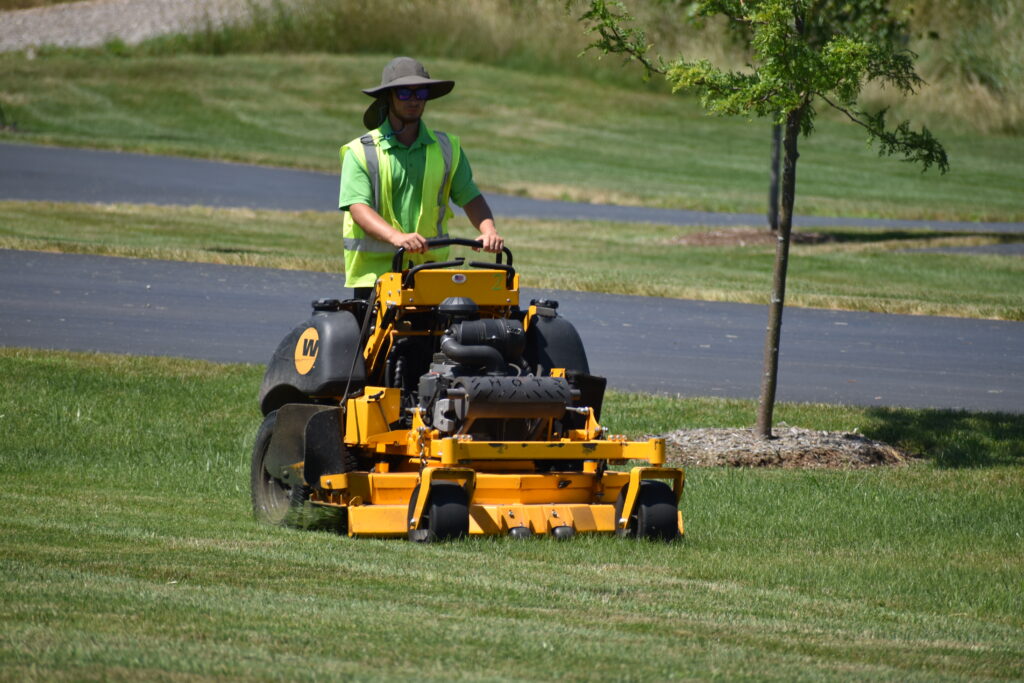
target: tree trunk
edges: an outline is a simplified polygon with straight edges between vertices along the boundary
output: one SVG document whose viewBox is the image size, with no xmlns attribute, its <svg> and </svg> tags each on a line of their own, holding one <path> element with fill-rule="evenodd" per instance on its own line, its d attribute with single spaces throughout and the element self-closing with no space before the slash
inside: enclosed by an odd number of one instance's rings
<svg viewBox="0 0 1024 683">
<path fill-rule="evenodd" d="M 764 348 L 763 372 L 755 433 L 760 439 L 772 439 L 773 414 L 777 384 L 779 347 L 784 304 L 788 258 L 795 195 L 796 165 L 798 157 L 797 144 L 803 112 L 801 108 L 787 114 L 783 144 L 784 155 L 781 196 L 781 209 L 777 234 L 777 245 L 771 296 Z"/>
<path fill-rule="evenodd" d="M 772 232 L 777 232 L 779 225 L 779 178 L 780 150 L 782 134 L 782 125 L 775 122 L 772 126 L 772 139 L 770 173 L 769 204 L 767 217 L 769 227 Z"/>
</svg>

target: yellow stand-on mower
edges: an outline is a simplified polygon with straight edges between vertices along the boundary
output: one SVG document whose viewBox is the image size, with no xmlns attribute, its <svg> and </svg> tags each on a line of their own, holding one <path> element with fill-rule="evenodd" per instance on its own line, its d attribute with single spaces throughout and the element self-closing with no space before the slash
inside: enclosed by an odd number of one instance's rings
<svg viewBox="0 0 1024 683">
<path fill-rule="evenodd" d="M 606 379 L 592 375 L 576 328 L 557 314 L 557 301 L 532 301 L 526 311 L 519 307 L 519 278 L 512 267 L 512 253 L 506 248 L 493 263 L 452 261 L 402 268 L 403 250 L 396 253 L 391 271 L 379 278 L 369 300 L 317 300 L 312 316 L 285 337 L 271 360 L 259 394 L 264 419 L 255 444 L 251 473 L 252 504 L 259 519 L 286 524 L 296 509 L 333 508 L 339 528 L 351 536 L 404 537 L 419 541 L 445 540 L 472 534 L 568 538 L 578 533 L 604 532 L 639 538 L 675 539 L 684 532 L 678 506 L 684 483 L 683 470 L 664 466 L 664 440 L 633 441 L 606 433 L 599 420 Z M 431 248 L 449 245 L 479 246 L 465 239 L 430 240 Z"/>
</svg>

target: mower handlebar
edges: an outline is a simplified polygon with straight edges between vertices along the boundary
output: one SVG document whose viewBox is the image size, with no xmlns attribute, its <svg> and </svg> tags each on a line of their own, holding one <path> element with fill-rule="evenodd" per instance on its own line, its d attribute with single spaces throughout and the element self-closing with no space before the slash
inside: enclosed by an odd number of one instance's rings
<svg viewBox="0 0 1024 683">
<path fill-rule="evenodd" d="M 481 244 L 479 241 L 462 238 L 435 238 L 427 240 L 428 249 L 432 249 L 452 245 L 480 248 Z M 405 248 L 399 248 L 395 253 L 392 262 L 391 272 L 402 272 L 402 260 L 405 253 Z M 508 259 L 508 266 L 512 266 L 513 260 L 512 252 L 507 247 L 503 247 L 501 252 L 497 253 L 495 263 L 502 264 L 502 254 L 506 255 Z M 478 265 L 475 261 L 472 265 Z"/>
</svg>

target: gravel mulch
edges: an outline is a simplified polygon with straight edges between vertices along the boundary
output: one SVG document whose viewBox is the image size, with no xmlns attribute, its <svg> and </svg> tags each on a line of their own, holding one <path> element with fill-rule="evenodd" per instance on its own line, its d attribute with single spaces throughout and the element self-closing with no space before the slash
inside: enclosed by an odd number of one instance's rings
<svg viewBox="0 0 1024 683">
<path fill-rule="evenodd" d="M 858 433 L 816 431 L 781 425 L 773 429 L 774 439 L 766 441 L 756 438 L 751 429 L 682 429 L 661 436 L 666 439 L 666 457 L 669 464 L 681 466 L 703 466 L 808 469 L 858 469 L 880 467 L 904 466 L 914 461 L 917 456 L 888 444 L 872 440 Z"/>
<path fill-rule="evenodd" d="M 668 244 L 688 246 L 754 246 L 775 245 L 777 241 L 777 234 L 766 228 L 723 228 L 697 233 L 686 234 L 674 237 L 666 241 Z M 827 234 L 792 230 L 790 240 L 794 244 L 821 244 L 835 241 L 835 236 Z"/>
<path fill-rule="evenodd" d="M 80 2 L 4 12 L 0 16 L 0 52 L 31 49 L 44 45 L 63 47 L 92 47 L 101 45 L 112 39 L 119 39 L 130 45 L 160 35 L 189 31 L 210 22 L 216 25 L 245 16 L 249 5 L 248 0 L 89 0 Z"/>
</svg>

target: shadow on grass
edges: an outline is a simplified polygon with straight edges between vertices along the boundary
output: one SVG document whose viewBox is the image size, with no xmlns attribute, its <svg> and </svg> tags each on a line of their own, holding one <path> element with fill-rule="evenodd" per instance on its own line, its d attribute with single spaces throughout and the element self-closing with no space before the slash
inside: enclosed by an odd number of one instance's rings
<svg viewBox="0 0 1024 683">
<path fill-rule="evenodd" d="M 811 232 L 821 238 L 810 243 L 832 243 L 867 244 L 900 241 L 919 241 L 923 239 L 935 239 L 961 237 L 976 237 L 994 241 L 1000 244 L 1014 244 L 1024 242 L 1024 234 L 1014 233 L 974 232 L 928 230 L 855 230 L 827 229 L 815 230 L 803 229 L 802 232 Z M 794 230 L 794 235 L 801 231 Z"/>
<path fill-rule="evenodd" d="M 1024 465 L 1024 416 L 1005 413 L 977 413 L 947 410 L 904 410 L 896 408 L 873 408 L 867 413 L 873 423 L 864 431 L 872 438 L 896 445 L 924 456 L 940 467 L 951 468 L 986 467 L 1008 465 Z"/>
<path fill-rule="evenodd" d="M 791 233 L 791 243 L 803 246 L 832 245 L 860 245 L 889 244 L 902 242 L 919 243 L 924 240 L 934 240 L 965 237 L 978 238 L 988 245 L 1024 244 L 1024 233 L 1010 233 L 889 229 L 883 230 L 856 228 L 808 228 L 800 227 Z M 740 227 L 736 228 L 714 228 L 698 232 L 687 231 L 667 240 L 668 244 L 692 247 L 774 247 L 777 240 L 776 234 L 765 228 Z"/>
</svg>

